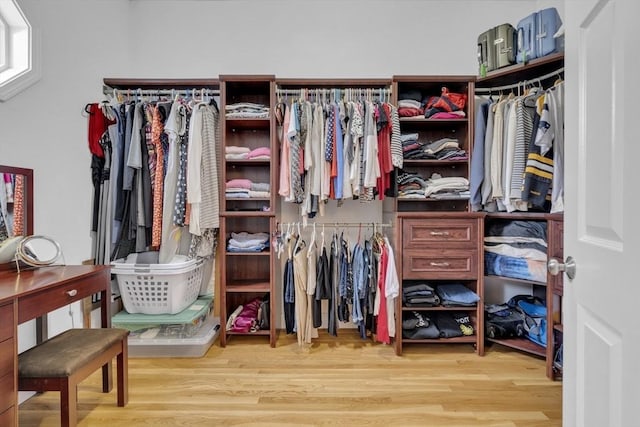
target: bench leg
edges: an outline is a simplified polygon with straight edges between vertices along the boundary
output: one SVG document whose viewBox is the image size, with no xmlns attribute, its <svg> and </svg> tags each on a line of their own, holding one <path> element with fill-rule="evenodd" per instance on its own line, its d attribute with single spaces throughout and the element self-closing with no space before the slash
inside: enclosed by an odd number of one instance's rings
<svg viewBox="0 0 640 427">
<path fill-rule="evenodd" d="M 75 383 L 69 382 L 68 378 L 66 378 L 61 385 L 60 395 L 61 423 L 61 427 L 75 427 L 77 424 L 77 387 Z"/>
<path fill-rule="evenodd" d="M 113 384 L 112 371 L 112 363 L 110 360 L 108 363 L 102 366 L 102 389 L 104 393 L 109 393 L 112 389 Z"/>
<path fill-rule="evenodd" d="M 117 356 L 117 405 L 121 407 L 125 406 L 128 402 L 128 346 L 126 340 L 123 343 L 122 350 Z"/>
</svg>

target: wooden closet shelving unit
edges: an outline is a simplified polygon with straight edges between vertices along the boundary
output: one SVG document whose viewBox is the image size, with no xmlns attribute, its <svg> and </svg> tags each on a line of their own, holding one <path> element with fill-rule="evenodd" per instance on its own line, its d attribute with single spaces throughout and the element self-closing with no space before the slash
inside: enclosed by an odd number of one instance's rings
<svg viewBox="0 0 640 427">
<path fill-rule="evenodd" d="M 531 286 L 534 294 L 543 296 L 547 305 L 547 337 L 546 348 L 535 343 L 525 338 L 493 339 L 487 337 L 487 341 L 502 345 L 544 358 L 546 362 L 546 369 L 547 377 L 551 379 L 560 379 L 563 371 L 554 367 L 554 358 L 562 339 L 563 330 L 561 313 L 563 288 L 562 275 L 554 276 L 547 272 L 547 279 L 544 283 L 508 278 L 504 278 L 504 282 L 519 283 Z M 526 64 L 517 64 L 492 71 L 485 77 L 476 79 L 475 87 L 483 89 L 498 88 L 508 86 L 516 86 L 525 82 L 537 86 L 549 81 L 553 82 L 563 74 L 564 58 L 564 53 L 556 53 L 532 60 Z M 498 213 L 487 213 L 485 221 L 500 221 L 521 220 L 545 222 L 547 227 L 547 258 L 563 259 L 563 213 L 526 212 Z M 497 280 L 495 276 L 491 276 L 491 282 Z M 491 91 L 496 94 L 504 90 Z"/>
<path fill-rule="evenodd" d="M 220 79 L 222 116 L 221 123 L 222 140 L 220 193 L 221 219 L 221 254 L 220 313 L 221 325 L 220 344 L 224 347 L 233 335 L 267 336 L 271 347 L 276 345 L 275 309 L 278 305 L 275 293 L 275 256 L 271 242 L 276 226 L 276 209 L 278 149 L 275 136 L 275 119 L 273 114 L 275 77 L 271 75 L 221 75 Z M 270 300 L 269 328 L 245 333 L 227 330 L 228 317 L 237 307 L 257 298 L 266 298 Z M 233 232 L 269 233 L 269 246 L 260 252 L 232 252 L 227 249 L 227 244 Z M 255 197 L 251 198 L 227 197 L 225 193 L 225 183 L 232 179 L 248 179 L 255 183 L 268 183 L 270 187 L 269 197 Z M 268 118 L 227 118 L 225 112 L 228 105 L 242 102 L 261 104 L 269 108 Z M 227 159 L 224 154 L 225 148 L 232 146 L 254 149 L 267 146 L 270 150 L 270 159 Z"/>
<path fill-rule="evenodd" d="M 396 306 L 396 354 L 401 355 L 405 344 L 457 343 L 471 344 L 480 356 L 484 351 L 483 313 L 482 294 L 483 290 L 482 261 L 483 214 L 469 212 L 468 198 L 450 200 L 395 198 L 385 204 L 385 214 L 396 219 L 395 236 L 396 252 L 402 255 L 396 258 L 401 287 Z M 466 117 L 458 119 L 436 119 L 420 117 L 400 117 L 401 134 L 418 133 L 420 142 L 433 142 L 442 138 L 457 138 L 460 147 L 466 151 L 468 158 L 472 151 L 474 114 L 473 101 L 475 76 L 394 76 L 392 89 L 395 106 L 404 92 L 419 91 L 424 99 L 429 96 L 440 96 L 442 87 L 447 87 L 450 92 L 467 94 Z M 474 335 L 451 338 L 417 339 L 403 337 L 402 328 L 403 314 L 416 311 L 428 316 L 440 312 L 463 312 L 469 315 L 474 331 Z M 402 303 L 402 290 L 406 284 L 424 282 L 434 285 L 452 283 L 461 283 L 480 296 L 479 303 L 471 307 L 409 307 Z M 403 171 L 416 173 L 428 180 L 434 172 L 446 177 L 470 178 L 470 158 L 462 160 L 404 159 Z"/>
</svg>

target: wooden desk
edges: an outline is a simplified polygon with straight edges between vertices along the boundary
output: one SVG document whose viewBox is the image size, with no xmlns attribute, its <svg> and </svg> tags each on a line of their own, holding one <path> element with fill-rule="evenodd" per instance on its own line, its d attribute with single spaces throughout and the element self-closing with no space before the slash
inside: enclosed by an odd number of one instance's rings
<svg viewBox="0 0 640 427">
<path fill-rule="evenodd" d="M 35 270 L 16 272 L 0 272 L 0 426 L 17 426 L 18 420 L 17 365 L 18 361 L 17 330 L 18 324 L 43 316 L 54 310 L 97 293 L 101 295 L 101 327 L 111 327 L 110 301 L 111 297 L 110 282 L 110 266 L 75 265 L 66 266 L 43 267 Z M 103 391 L 110 391 L 113 383 L 111 369 L 111 364 L 103 368 Z"/>
</svg>

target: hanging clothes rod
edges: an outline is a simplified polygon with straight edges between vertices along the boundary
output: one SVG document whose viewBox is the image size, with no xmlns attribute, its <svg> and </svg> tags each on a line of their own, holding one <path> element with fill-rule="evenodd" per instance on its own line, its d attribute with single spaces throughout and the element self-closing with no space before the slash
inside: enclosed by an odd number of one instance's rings
<svg viewBox="0 0 640 427">
<path fill-rule="evenodd" d="M 363 222 L 350 223 L 346 222 L 308 222 L 307 227 L 313 227 L 313 225 L 319 226 L 332 227 L 330 226 L 337 227 L 345 228 L 352 227 L 369 227 L 384 228 L 393 227 L 393 223 Z M 301 222 L 294 222 L 290 223 L 278 223 L 279 226 L 299 226 L 305 227 Z"/>
<path fill-rule="evenodd" d="M 292 89 L 276 88 L 276 96 L 294 96 L 302 98 L 329 96 L 341 98 L 345 97 L 348 98 L 362 97 L 375 98 L 390 98 L 392 94 L 391 88 L 377 88 L 347 87 L 341 87 L 331 88 L 324 87 L 320 88 L 302 88 Z"/>
<path fill-rule="evenodd" d="M 203 88 L 194 88 L 188 89 L 184 88 L 174 89 L 169 88 L 155 89 L 140 88 L 132 89 L 119 89 L 104 85 L 103 88 L 103 94 L 108 95 L 115 95 L 119 94 L 123 96 L 135 97 L 136 96 L 151 96 L 170 95 L 173 97 L 176 95 L 180 95 L 188 97 L 207 95 L 208 96 L 215 96 L 220 94 L 219 89 Z"/>
<path fill-rule="evenodd" d="M 502 86 L 483 88 L 476 87 L 475 90 L 476 93 L 487 93 L 498 92 L 502 91 L 516 88 L 524 86 L 533 82 L 541 82 L 550 78 L 555 77 L 560 77 L 561 74 L 564 73 L 564 67 L 560 67 L 560 68 L 552 72 L 527 80 L 520 81 L 520 82 Z"/>
</svg>

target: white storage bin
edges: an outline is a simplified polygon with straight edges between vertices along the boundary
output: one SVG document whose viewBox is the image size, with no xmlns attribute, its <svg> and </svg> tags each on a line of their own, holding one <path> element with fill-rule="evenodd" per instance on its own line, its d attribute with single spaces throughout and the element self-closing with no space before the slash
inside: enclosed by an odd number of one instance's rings
<svg viewBox="0 0 640 427">
<path fill-rule="evenodd" d="M 111 263 L 111 272 L 116 276 L 124 307 L 127 312 L 132 313 L 155 314 L 175 314 L 185 309 L 197 299 L 201 287 L 203 268 L 203 261 L 199 259 L 192 259 L 165 264 L 133 264 L 127 263 L 122 260 L 118 260 Z"/>
<path fill-rule="evenodd" d="M 169 337 L 170 338 L 154 336 L 152 332 L 148 331 L 140 334 L 131 334 L 128 338 L 128 357 L 164 358 L 162 357 L 201 357 L 205 355 L 215 340 L 219 333 L 220 325 L 219 317 L 210 316 L 195 335 L 187 338 Z"/>
</svg>

